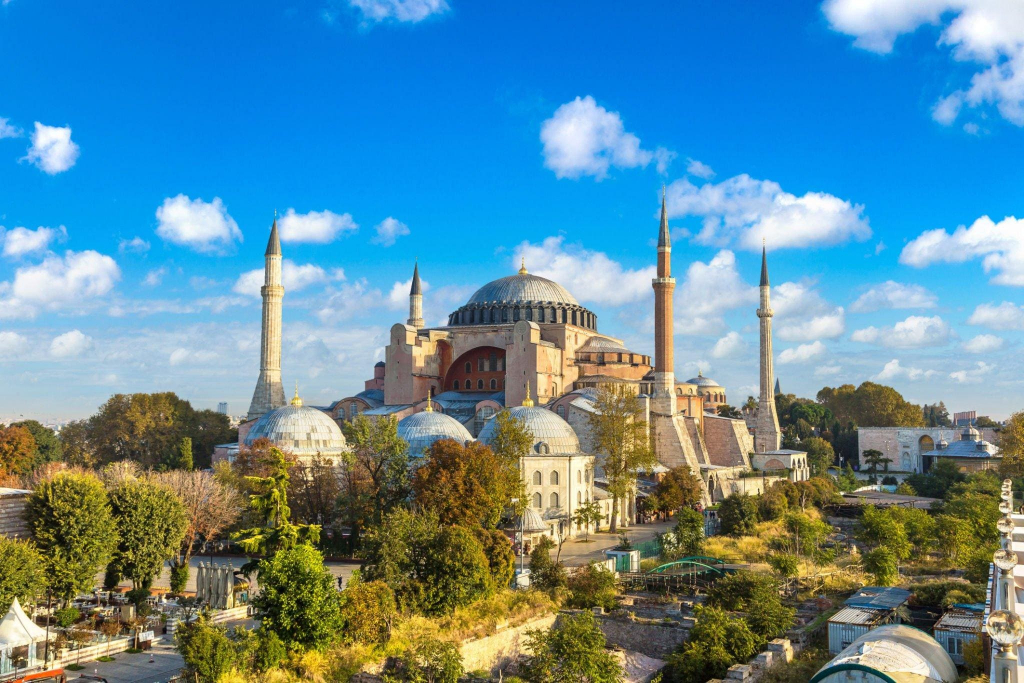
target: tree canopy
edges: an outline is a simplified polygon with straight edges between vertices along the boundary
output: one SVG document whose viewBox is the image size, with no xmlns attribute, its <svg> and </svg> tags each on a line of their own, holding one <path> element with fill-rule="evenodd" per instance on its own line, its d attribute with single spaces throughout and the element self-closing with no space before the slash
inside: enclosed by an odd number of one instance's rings
<svg viewBox="0 0 1024 683">
<path fill-rule="evenodd" d="M 527 635 L 527 647 L 533 656 L 526 668 L 525 679 L 531 683 L 615 683 L 621 679 L 622 671 L 617 661 L 605 648 L 605 637 L 597 625 L 592 612 L 584 611 L 574 615 L 565 615 L 558 625 L 547 631 L 539 630 L 529 631 Z"/>
<path fill-rule="evenodd" d="M 860 386 L 844 385 L 835 388 L 825 387 L 817 393 L 817 402 L 832 412 L 837 420 L 842 423 L 850 422 L 861 427 L 915 427 L 924 426 L 924 419 L 921 406 L 910 403 L 903 398 L 901 394 L 891 387 L 870 382 L 864 382 Z"/>
<path fill-rule="evenodd" d="M 154 482 L 140 479 L 133 481 L 124 481 L 110 492 L 111 506 L 117 529 L 118 542 L 114 555 L 113 562 L 118 574 L 131 580 L 134 588 L 148 588 L 163 566 L 164 562 L 177 554 L 188 525 L 185 507 L 171 490 Z"/>
<path fill-rule="evenodd" d="M 23 603 L 39 594 L 45 586 L 45 565 L 43 557 L 32 541 L 15 539 L 0 536 L 0 613 L 6 613 L 16 597 Z"/>
</svg>

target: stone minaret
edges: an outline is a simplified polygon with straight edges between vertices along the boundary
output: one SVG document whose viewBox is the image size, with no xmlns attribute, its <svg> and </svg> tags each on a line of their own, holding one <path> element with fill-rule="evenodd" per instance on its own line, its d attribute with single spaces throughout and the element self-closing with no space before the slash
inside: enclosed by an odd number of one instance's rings
<svg viewBox="0 0 1024 683">
<path fill-rule="evenodd" d="M 760 286 L 760 308 L 756 311 L 760 321 L 760 388 L 755 431 L 755 451 L 760 452 L 779 450 L 781 443 L 781 432 L 778 421 L 774 396 L 773 356 L 772 345 L 772 326 L 771 321 L 773 314 L 770 305 L 770 289 L 766 258 L 766 251 L 763 247 Z"/>
<path fill-rule="evenodd" d="M 422 314 L 422 294 L 421 283 L 418 271 L 418 261 L 414 269 L 410 292 L 410 312 L 407 324 L 417 329 L 423 328 L 425 324 Z"/>
<path fill-rule="evenodd" d="M 262 328 L 260 373 L 248 414 L 248 420 L 255 419 L 286 404 L 281 378 L 282 301 L 284 292 L 282 284 L 282 253 L 275 216 L 265 255 L 265 283 L 261 290 L 263 303 L 262 312 Z"/>
<path fill-rule="evenodd" d="M 676 411 L 674 367 L 673 312 L 673 296 L 675 285 L 675 279 L 671 277 L 671 242 L 668 225 L 665 192 L 663 187 L 660 228 L 658 243 L 657 277 L 652 282 L 655 294 L 655 358 L 653 411 L 663 415 L 673 415 Z"/>
</svg>

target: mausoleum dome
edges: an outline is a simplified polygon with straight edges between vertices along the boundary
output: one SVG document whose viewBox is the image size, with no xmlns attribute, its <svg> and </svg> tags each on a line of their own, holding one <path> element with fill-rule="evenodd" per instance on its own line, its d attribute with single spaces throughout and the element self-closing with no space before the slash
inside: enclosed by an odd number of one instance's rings
<svg viewBox="0 0 1024 683">
<path fill-rule="evenodd" d="M 451 439 L 461 444 L 474 440 L 472 435 L 462 424 L 452 417 L 431 409 L 415 413 L 400 420 L 397 428 L 399 437 L 408 443 L 410 457 L 424 457 L 431 446 L 437 441 L 443 439 Z"/>
<path fill-rule="evenodd" d="M 513 407 L 508 409 L 511 416 L 523 421 L 526 428 L 533 437 L 535 443 L 530 455 L 565 454 L 580 454 L 580 445 L 578 437 L 569 423 L 555 413 L 545 408 L 530 405 Z M 492 445 L 497 427 L 497 418 L 492 418 L 485 424 L 477 439 L 487 445 Z"/>
<path fill-rule="evenodd" d="M 261 438 L 266 438 L 276 446 L 298 457 L 310 457 L 318 455 L 326 457 L 336 457 L 348 450 L 346 442 L 340 427 L 327 413 L 314 407 L 304 405 L 296 393 L 290 405 L 279 408 L 265 414 L 258 419 L 246 435 L 244 443 L 248 447 Z"/>
</svg>

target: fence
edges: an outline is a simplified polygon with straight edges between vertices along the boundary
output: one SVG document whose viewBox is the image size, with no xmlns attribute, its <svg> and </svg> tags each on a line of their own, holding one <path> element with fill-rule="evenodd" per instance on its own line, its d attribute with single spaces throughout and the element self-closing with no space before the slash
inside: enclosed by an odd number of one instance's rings
<svg viewBox="0 0 1024 683">
<path fill-rule="evenodd" d="M 639 551 L 641 559 L 646 559 L 654 557 L 659 557 L 661 554 L 661 544 L 656 540 L 651 541 L 647 541 L 634 544 L 632 549 Z"/>
</svg>

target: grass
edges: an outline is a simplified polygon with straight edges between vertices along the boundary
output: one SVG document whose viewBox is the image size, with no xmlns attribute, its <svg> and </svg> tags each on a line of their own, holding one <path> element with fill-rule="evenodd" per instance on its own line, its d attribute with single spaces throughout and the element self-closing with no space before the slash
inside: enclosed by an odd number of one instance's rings
<svg viewBox="0 0 1024 683">
<path fill-rule="evenodd" d="M 126 653 L 131 654 L 139 654 L 143 652 L 143 650 L 139 648 L 129 648 L 123 651 Z"/>
<path fill-rule="evenodd" d="M 96 661 L 103 662 L 111 662 L 116 661 L 114 657 L 112 656 L 105 655 L 98 657 Z"/>
<path fill-rule="evenodd" d="M 79 671 L 87 668 L 83 665 L 81 665 L 76 663 L 72 663 L 64 666 L 63 668 L 72 671 Z"/>
</svg>

